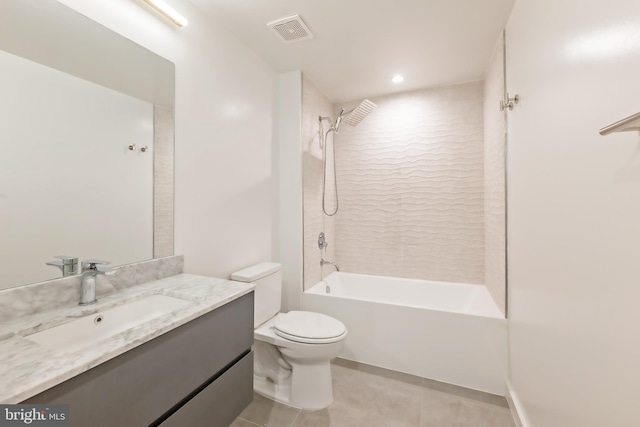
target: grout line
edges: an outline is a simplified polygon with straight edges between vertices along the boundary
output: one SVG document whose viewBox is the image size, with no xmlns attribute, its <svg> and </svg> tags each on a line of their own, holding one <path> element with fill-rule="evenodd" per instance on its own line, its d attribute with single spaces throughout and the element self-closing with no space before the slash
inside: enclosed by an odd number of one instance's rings
<svg viewBox="0 0 640 427">
<path fill-rule="evenodd" d="M 238 417 L 238 419 L 240 419 L 254 426 L 261 427 L 263 427 L 250 421 L 241 417 Z"/>
<path fill-rule="evenodd" d="M 420 409 L 418 422 L 419 422 L 418 426 L 424 426 L 423 421 L 427 421 L 422 419 L 424 418 L 423 417 L 425 412 L 425 400 L 426 396 L 425 395 L 424 386 L 425 382 L 423 377 L 423 379 L 420 384 L 420 385 L 423 389 L 422 391 L 421 389 L 420 404 Z"/>
<path fill-rule="evenodd" d="M 294 418 L 289 426 L 290 427 L 295 427 L 293 426 L 297 423 L 296 422 L 303 410 L 301 409 L 300 409 Z"/>
</svg>

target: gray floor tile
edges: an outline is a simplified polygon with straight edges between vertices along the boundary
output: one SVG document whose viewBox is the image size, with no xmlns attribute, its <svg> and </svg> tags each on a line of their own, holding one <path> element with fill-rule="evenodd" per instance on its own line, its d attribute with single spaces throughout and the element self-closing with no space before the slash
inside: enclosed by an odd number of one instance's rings
<svg viewBox="0 0 640 427">
<path fill-rule="evenodd" d="M 300 411 L 300 410 L 271 400 L 254 393 L 254 398 L 248 407 L 240 414 L 239 418 L 250 422 L 259 426 L 268 427 L 290 427 Z"/>
<path fill-rule="evenodd" d="M 423 379 L 423 386 L 429 389 L 472 400 L 474 400 L 508 408 L 508 404 L 505 397 L 482 392 L 454 385 L 428 379 Z"/>
<path fill-rule="evenodd" d="M 241 419 L 242 418 L 238 418 L 228 427 L 257 427 L 257 425 L 245 420 Z"/>
<path fill-rule="evenodd" d="M 509 409 L 499 404 L 488 403 L 482 400 L 471 399 L 426 388 L 423 392 L 423 396 L 420 427 L 516 427 Z"/>
<path fill-rule="evenodd" d="M 459 387 L 348 361 L 339 361 L 332 366 L 334 401 L 328 408 L 320 411 L 302 411 L 277 403 L 258 395 L 254 395 L 254 400 L 231 427 L 446 427 L 516 427 L 504 398 Z"/>
<path fill-rule="evenodd" d="M 378 426 L 377 419 L 371 414 L 362 411 L 356 408 L 348 408 L 342 405 L 337 405 L 333 404 L 330 408 L 319 411 L 302 411 L 294 423 L 293 427 L 347 427 L 370 426 Z"/>
<path fill-rule="evenodd" d="M 417 385 L 421 385 L 423 382 L 423 378 L 417 376 L 399 372 L 366 364 L 341 358 L 337 358 L 332 361 L 332 364 L 363 372 L 371 373 L 382 377 Z"/>
<path fill-rule="evenodd" d="M 332 366 L 334 389 L 334 403 L 328 408 L 322 411 L 303 411 L 295 422 L 293 427 L 351 427 L 368 426 L 391 427 L 417 427 L 420 419 L 421 387 L 416 385 L 383 377 L 370 373 L 351 369 L 338 365 Z"/>
<path fill-rule="evenodd" d="M 509 409 L 503 407 L 476 402 L 469 402 L 461 406 L 460 417 L 460 425 L 463 427 L 515 427 L 515 422 Z"/>
</svg>

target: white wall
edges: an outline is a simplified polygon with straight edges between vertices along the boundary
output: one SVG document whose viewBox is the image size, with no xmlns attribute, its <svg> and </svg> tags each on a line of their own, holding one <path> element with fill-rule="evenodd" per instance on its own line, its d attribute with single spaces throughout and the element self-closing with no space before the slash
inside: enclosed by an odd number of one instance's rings
<svg viewBox="0 0 640 427">
<path fill-rule="evenodd" d="M 282 265 L 283 290 L 282 301 L 282 312 L 301 309 L 302 299 L 303 259 L 303 227 L 302 160 L 301 144 L 302 102 L 302 75 L 299 70 L 279 75 L 278 84 L 278 91 L 279 95 L 278 110 L 279 119 L 278 126 L 279 141 L 276 146 L 277 156 L 279 188 L 278 212 L 279 248 L 279 258 Z"/>
<path fill-rule="evenodd" d="M 587 2 L 580 0 L 517 1 L 507 29 L 507 75 L 509 92 L 521 95 L 521 103 L 509 114 L 508 173 L 509 296 L 510 332 L 510 383 L 529 427 L 637 427 L 640 423 L 638 400 L 640 393 L 640 309 L 640 137 L 637 132 L 599 137 L 598 128 L 640 111 L 640 11 L 637 0 Z"/>
<path fill-rule="evenodd" d="M 276 76 L 273 70 L 241 43 L 186 0 L 171 0 L 170 4 L 189 20 L 189 26 L 180 29 L 162 18 L 141 1 L 121 0 L 60 0 L 65 4 L 175 63 L 176 67 L 176 254 L 185 254 L 185 267 L 187 272 L 226 278 L 233 271 L 254 263 L 273 259 L 273 221 L 276 187 L 271 165 Z"/>
</svg>

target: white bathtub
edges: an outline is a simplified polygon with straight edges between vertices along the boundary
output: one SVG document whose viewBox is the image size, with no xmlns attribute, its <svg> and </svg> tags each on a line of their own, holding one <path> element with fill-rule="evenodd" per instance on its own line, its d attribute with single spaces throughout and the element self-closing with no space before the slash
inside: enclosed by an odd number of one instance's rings
<svg viewBox="0 0 640 427">
<path fill-rule="evenodd" d="M 303 293 L 303 309 L 327 314 L 341 320 L 349 330 L 344 349 L 339 357 L 504 396 L 507 365 L 507 323 L 484 286 L 418 280 L 335 272 Z M 325 292 L 328 284 L 330 293 Z"/>
</svg>

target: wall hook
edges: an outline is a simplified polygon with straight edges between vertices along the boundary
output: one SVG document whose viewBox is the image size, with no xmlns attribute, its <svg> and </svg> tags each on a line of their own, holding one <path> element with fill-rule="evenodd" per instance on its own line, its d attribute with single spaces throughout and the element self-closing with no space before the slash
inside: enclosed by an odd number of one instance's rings
<svg viewBox="0 0 640 427">
<path fill-rule="evenodd" d="M 500 101 L 500 111 L 504 111 L 506 109 L 513 110 L 514 106 L 514 105 L 519 103 L 519 95 L 516 94 L 513 98 L 509 97 L 509 93 L 505 93 L 505 99 Z"/>
</svg>

